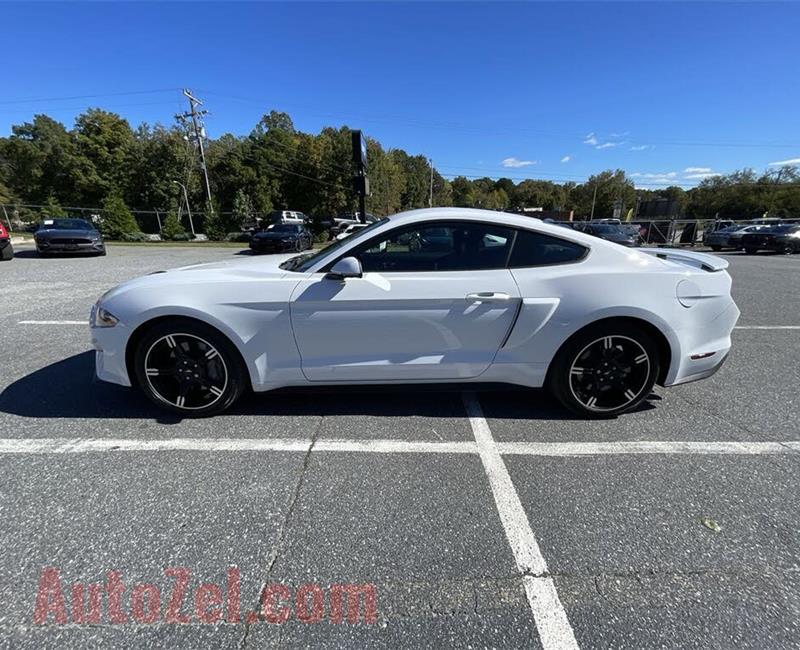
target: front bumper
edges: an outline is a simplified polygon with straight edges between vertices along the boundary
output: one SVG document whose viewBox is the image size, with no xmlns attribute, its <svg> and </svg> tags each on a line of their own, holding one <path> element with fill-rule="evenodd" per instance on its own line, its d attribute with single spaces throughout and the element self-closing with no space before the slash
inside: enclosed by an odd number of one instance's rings
<svg viewBox="0 0 800 650">
<path fill-rule="evenodd" d="M 125 354 L 130 331 L 124 324 L 120 323 L 113 327 L 90 327 L 91 342 L 96 352 L 95 363 L 95 374 L 99 380 L 108 382 L 128 387 L 132 385 L 128 373 Z"/>
<path fill-rule="evenodd" d="M 44 241 L 36 243 L 36 247 L 39 252 L 53 254 L 99 253 L 102 253 L 105 249 L 105 245 L 103 241 L 96 242 L 73 244 L 52 243 Z"/>
<path fill-rule="evenodd" d="M 264 241 L 258 241 L 252 240 L 249 245 L 250 249 L 256 252 L 273 253 L 277 253 L 296 250 L 297 242 Z"/>
</svg>

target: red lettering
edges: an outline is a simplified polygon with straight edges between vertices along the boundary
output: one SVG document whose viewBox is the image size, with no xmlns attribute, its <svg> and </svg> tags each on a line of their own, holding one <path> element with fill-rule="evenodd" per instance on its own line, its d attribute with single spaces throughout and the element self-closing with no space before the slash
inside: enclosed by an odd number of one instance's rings
<svg viewBox="0 0 800 650">
<path fill-rule="evenodd" d="M 241 603 L 241 576 L 238 567 L 230 567 L 227 572 L 227 600 L 226 604 L 227 614 L 227 623 L 237 623 L 240 621 Z"/>
<path fill-rule="evenodd" d="M 110 624 L 123 624 L 129 621 L 128 615 L 122 611 L 121 604 L 121 597 L 125 590 L 124 584 L 121 579 L 121 573 L 117 571 L 107 571 L 107 578 L 106 591 L 108 598 L 108 612 Z"/>
<path fill-rule="evenodd" d="M 65 599 L 62 589 L 59 569 L 52 567 L 47 567 L 41 572 L 34 612 L 34 624 L 46 624 L 48 615 L 52 612 L 57 624 L 67 624 L 67 615 Z"/>
<path fill-rule="evenodd" d="M 290 600 L 291 596 L 291 592 L 286 586 L 279 584 L 266 585 L 262 593 L 262 610 L 264 617 L 268 623 L 276 624 L 283 623 L 290 617 L 291 611 L 289 607 L 283 606 L 276 609 L 277 599 L 279 598 L 285 601 Z"/>
<path fill-rule="evenodd" d="M 133 587 L 131 599 L 131 610 L 134 620 L 140 623 L 153 623 L 157 621 L 159 617 L 161 605 L 159 589 L 153 584 L 137 584 Z"/>
<path fill-rule="evenodd" d="M 324 592 L 318 585 L 312 584 L 307 584 L 301 586 L 297 591 L 295 601 L 295 611 L 298 619 L 306 623 L 312 623 L 320 621 L 324 615 Z M 308 596 L 311 595 L 311 608 L 308 607 Z"/>
<path fill-rule="evenodd" d="M 362 594 L 364 598 L 364 623 L 375 624 L 377 620 L 377 593 L 374 584 L 338 584 L 331 586 L 330 621 L 337 624 L 343 622 L 343 598 L 347 599 L 347 622 L 355 625 L 359 620 L 361 598 Z"/>
<path fill-rule="evenodd" d="M 201 622 L 212 624 L 218 622 L 222 617 L 222 590 L 218 585 L 211 583 L 203 583 L 197 589 L 195 593 L 195 615 Z"/>
<path fill-rule="evenodd" d="M 169 601 L 166 608 L 165 617 L 165 622 L 170 623 L 179 623 L 184 624 L 189 622 L 189 617 L 180 613 L 183 602 L 188 590 L 188 585 L 191 574 L 190 570 L 184 567 L 178 567 L 165 569 L 165 575 L 175 578 L 175 584 Z"/>
</svg>

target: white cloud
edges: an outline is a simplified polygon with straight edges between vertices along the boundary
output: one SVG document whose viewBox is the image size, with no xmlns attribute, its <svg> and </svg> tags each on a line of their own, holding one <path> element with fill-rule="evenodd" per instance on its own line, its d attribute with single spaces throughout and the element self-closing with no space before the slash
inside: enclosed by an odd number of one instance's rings
<svg viewBox="0 0 800 650">
<path fill-rule="evenodd" d="M 631 177 L 651 180 L 658 181 L 667 181 L 677 178 L 677 172 L 653 173 L 643 173 L 637 172 L 632 174 L 631 173 Z"/>
<path fill-rule="evenodd" d="M 571 156 L 570 155 L 566 155 L 561 158 L 560 162 L 563 163 L 569 162 L 571 160 Z"/>
<path fill-rule="evenodd" d="M 620 145 L 622 143 L 612 142 L 604 142 L 606 143 L 598 144 L 595 148 L 599 150 L 616 147 Z"/>
<path fill-rule="evenodd" d="M 699 174 L 708 173 L 712 172 L 711 168 L 705 167 L 688 167 L 684 169 L 684 173 L 689 174 Z"/>
<path fill-rule="evenodd" d="M 796 165 L 800 165 L 800 158 L 794 158 L 786 160 L 781 161 L 771 162 L 770 161 L 769 166 L 775 166 Z"/>
<path fill-rule="evenodd" d="M 697 173 L 685 174 L 683 178 L 688 180 L 689 179 L 703 179 L 715 176 L 719 176 L 721 174 L 714 172 L 703 172 Z"/>
<path fill-rule="evenodd" d="M 649 145 L 634 145 L 636 146 L 631 146 L 629 150 L 632 151 L 643 151 L 648 149 L 652 147 Z"/>
<path fill-rule="evenodd" d="M 506 168 L 518 168 L 527 166 L 537 164 L 537 161 L 527 160 L 521 160 L 514 157 L 510 157 L 502 160 L 502 166 Z"/>
<path fill-rule="evenodd" d="M 583 144 L 593 145 L 597 145 L 599 142 L 596 137 L 594 133 L 593 132 L 588 134 L 583 142 L 585 143 Z"/>
</svg>

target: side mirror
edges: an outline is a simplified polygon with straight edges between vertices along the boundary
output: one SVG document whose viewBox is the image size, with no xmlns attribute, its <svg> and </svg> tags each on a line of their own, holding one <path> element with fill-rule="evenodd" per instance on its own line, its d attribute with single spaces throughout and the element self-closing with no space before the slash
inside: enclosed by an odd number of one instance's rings
<svg viewBox="0 0 800 650">
<path fill-rule="evenodd" d="M 354 277 L 359 278 L 363 275 L 361 263 L 356 257 L 345 257 L 336 262 L 325 277 L 329 279 L 343 280 L 350 277 Z"/>
</svg>

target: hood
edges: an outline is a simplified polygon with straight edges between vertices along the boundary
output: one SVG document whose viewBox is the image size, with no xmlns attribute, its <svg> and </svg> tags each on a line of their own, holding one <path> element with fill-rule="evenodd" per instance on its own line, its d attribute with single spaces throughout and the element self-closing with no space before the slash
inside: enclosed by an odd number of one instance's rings
<svg viewBox="0 0 800 650">
<path fill-rule="evenodd" d="M 252 239 L 280 239 L 293 238 L 297 237 L 300 233 L 290 232 L 263 231 L 254 234 Z"/>
<path fill-rule="evenodd" d="M 163 271 L 158 271 L 124 282 L 104 294 L 101 300 L 108 300 L 133 289 L 154 289 L 169 285 L 183 285 L 203 283 L 217 283 L 229 281 L 260 279 L 275 279 L 283 277 L 288 272 L 278 267 L 283 262 L 297 254 L 285 254 L 266 257 L 245 257 L 217 262 L 196 264 Z"/>
<path fill-rule="evenodd" d="M 73 229 L 40 229 L 35 232 L 33 237 L 42 239 L 59 238 L 91 238 L 100 236 L 99 232 L 95 230 Z"/>
</svg>

